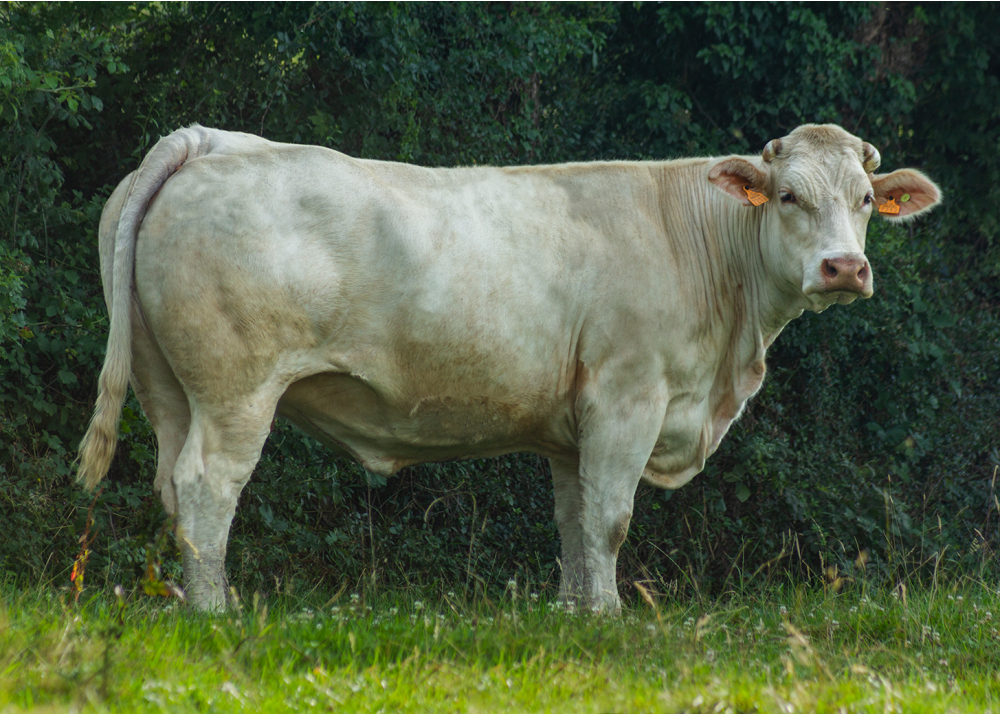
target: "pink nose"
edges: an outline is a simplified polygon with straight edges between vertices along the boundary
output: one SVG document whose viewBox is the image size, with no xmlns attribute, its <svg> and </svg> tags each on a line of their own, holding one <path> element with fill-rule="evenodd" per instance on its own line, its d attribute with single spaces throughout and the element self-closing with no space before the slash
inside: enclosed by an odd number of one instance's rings
<svg viewBox="0 0 1000 715">
<path fill-rule="evenodd" d="M 871 272 L 867 260 L 856 257 L 844 256 L 824 259 L 821 265 L 824 289 L 829 292 L 838 291 L 848 291 L 865 294 L 871 294 Z"/>
</svg>

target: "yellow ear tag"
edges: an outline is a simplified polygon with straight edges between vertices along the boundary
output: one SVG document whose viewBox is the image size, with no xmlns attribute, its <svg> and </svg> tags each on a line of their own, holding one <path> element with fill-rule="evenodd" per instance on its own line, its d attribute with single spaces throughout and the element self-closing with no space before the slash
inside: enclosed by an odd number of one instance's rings
<svg viewBox="0 0 1000 715">
<path fill-rule="evenodd" d="M 753 206 L 759 206 L 770 200 L 763 194 L 753 190 L 748 186 L 744 186 L 743 189 L 747 195 L 747 197 Z"/>
<path fill-rule="evenodd" d="M 890 197 L 886 203 L 879 205 L 878 210 L 880 213 L 893 214 L 898 214 L 900 211 L 900 207 L 895 201 L 893 197 Z"/>
</svg>

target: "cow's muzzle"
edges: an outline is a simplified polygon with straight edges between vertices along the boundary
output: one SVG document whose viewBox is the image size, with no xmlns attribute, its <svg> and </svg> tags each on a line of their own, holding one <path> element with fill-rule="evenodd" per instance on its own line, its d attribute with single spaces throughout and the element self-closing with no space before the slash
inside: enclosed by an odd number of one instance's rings
<svg viewBox="0 0 1000 715">
<path fill-rule="evenodd" d="M 824 293 L 834 293 L 845 292 L 859 294 L 865 298 L 869 298 L 873 294 L 872 283 L 872 271 L 866 258 L 862 255 L 844 255 L 823 259 L 820 266 L 821 282 L 820 290 Z"/>
</svg>

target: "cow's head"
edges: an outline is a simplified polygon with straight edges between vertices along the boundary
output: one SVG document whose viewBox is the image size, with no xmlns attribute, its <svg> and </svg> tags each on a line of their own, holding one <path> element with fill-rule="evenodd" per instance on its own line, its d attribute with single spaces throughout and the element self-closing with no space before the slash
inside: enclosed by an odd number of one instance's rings
<svg viewBox="0 0 1000 715">
<path fill-rule="evenodd" d="M 867 298 L 873 294 L 872 270 L 864 253 L 867 224 L 873 213 L 891 221 L 905 221 L 927 211 L 940 202 L 941 193 L 937 186 L 920 171 L 904 168 L 885 175 L 874 174 L 881 160 L 876 148 L 835 125 L 803 125 L 784 138 L 772 140 L 765 147 L 760 158 L 730 157 L 716 160 L 709 171 L 708 180 L 751 210 L 762 212 L 760 226 L 760 250 L 766 269 L 781 291 L 798 295 L 801 307 L 819 311 L 834 303 L 851 303 L 858 295 Z"/>
</svg>

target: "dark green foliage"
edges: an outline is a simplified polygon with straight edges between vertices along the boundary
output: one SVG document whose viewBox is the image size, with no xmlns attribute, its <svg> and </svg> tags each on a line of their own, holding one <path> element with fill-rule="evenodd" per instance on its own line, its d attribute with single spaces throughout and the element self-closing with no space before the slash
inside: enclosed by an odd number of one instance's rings
<svg viewBox="0 0 1000 715">
<path fill-rule="evenodd" d="M 868 24 L 870 8 L 865 5 L 813 5 L 750 3 L 672 4 L 623 8 L 609 51 L 615 61 L 602 64 L 599 79 L 616 96 L 607 120 L 620 137 L 620 150 L 658 157 L 696 154 L 758 151 L 764 143 L 806 121 L 842 123 L 849 131 L 864 130 L 867 139 L 882 147 L 898 124 L 898 117 L 913 108 L 914 87 L 902 73 L 878 75 L 868 69 L 878 59 L 879 49 L 854 38 Z"/>
<path fill-rule="evenodd" d="M 89 580 L 135 581 L 166 518 L 151 489 L 156 443 L 133 398 L 125 407 L 119 453 L 96 499 L 72 484 L 72 455 L 92 408 L 108 325 L 97 271 L 96 230 L 103 201 L 158 137 L 191 122 L 335 148 L 359 156 L 436 165 L 498 164 L 759 151 L 765 142 L 805 122 L 837 122 L 879 147 L 885 167 L 921 166 L 945 188 L 945 206 L 912 229 L 872 223 L 868 249 L 877 280 L 875 298 L 794 321 L 772 348 L 765 387 L 696 482 L 673 494 L 642 487 L 620 569 L 622 578 L 656 577 L 695 590 L 715 590 L 767 568 L 806 574 L 832 562 L 849 572 L 860 549 L 870 550 L 869 570 L 889 579 L 946 561 L 973 574 L 993 567 L 998 517 L 993 478 L 1000 459 L 1000 281 L 1000 119 L 997 101 L 1000 20 L 991 6 L 883 4 L 651 4 L 647 5 L 435 4 L 0 4 L 0 527 L 0 570 L 25 579 L 66 578 L 92 516 Z M 444 582 L 467 588 L 500 587 L 513 575 L 541 584 L 558 581 L 557 544 L 547 466 L 531 455 L 413 467 L 386 481 L 328 453 L 288 426 L 279 424 L 239 505 L 230 546 L 230 575 L 247 588 L 269 589 L 276 579 L 404 586 Z M 157 553 L 168 576 L 181 575 L 172 553 Z"/>
</svg>

